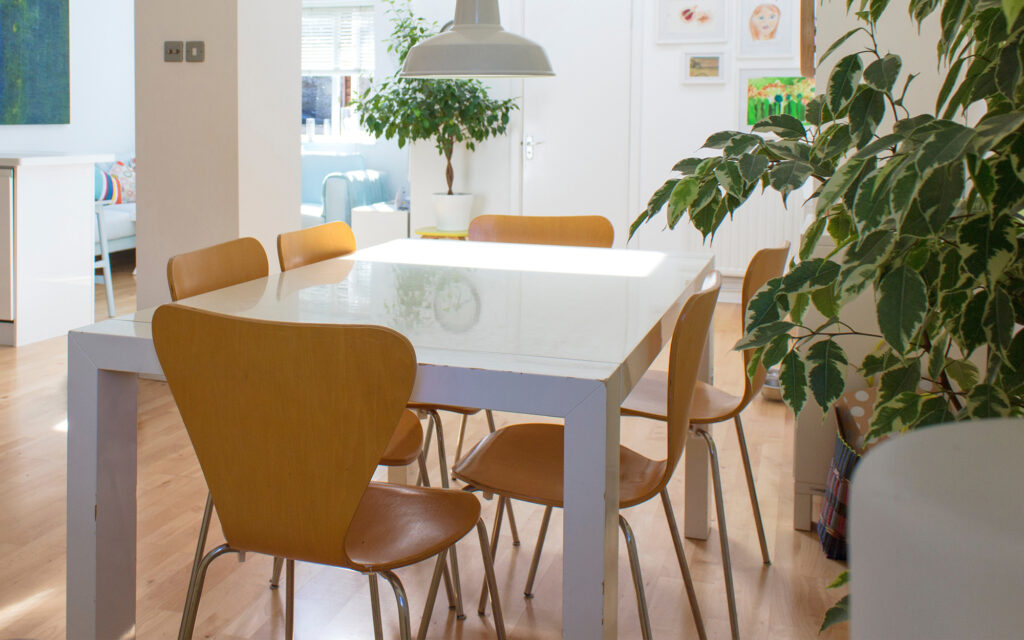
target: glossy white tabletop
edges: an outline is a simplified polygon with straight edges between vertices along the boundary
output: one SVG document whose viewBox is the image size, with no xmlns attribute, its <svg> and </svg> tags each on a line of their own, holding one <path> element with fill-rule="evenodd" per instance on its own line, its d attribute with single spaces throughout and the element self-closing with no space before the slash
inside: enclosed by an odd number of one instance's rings
<svg viewBox="0 0 1024 640">
<path fill-rule="evenodd" d="M 668 254 L 656 252 L 529 245 L 403 239 L 372 247 L 347 256 L 182 300 L 182 304 L 210 311 L 264 320 L 337 324 L 373 324 L 391 327 L 407 336 L 416 348 L 421 365 L 484 366 L 488 369 L 544 373 L 600 377 L 622 363 L 709 264 L 711 254 Z M 131 318 L 137 322 L 148 322 L 152 311 L 142 311 Z"/>
</svg>

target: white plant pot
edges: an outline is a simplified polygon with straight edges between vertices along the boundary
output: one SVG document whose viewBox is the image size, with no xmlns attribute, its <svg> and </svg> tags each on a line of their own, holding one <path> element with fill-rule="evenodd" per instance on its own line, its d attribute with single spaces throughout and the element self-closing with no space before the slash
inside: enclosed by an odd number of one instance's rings
<svg viewBox="0 0 1024 640">
<path fill-rule="evenodd" d="M 437 230 L 442 231 L 467 231 L 470 220 L 473 201 L 473 194 L 461 193 L 451 195 L 439 193 L 433 194 L 435 211 L 437 219 Z"/>
</svg>

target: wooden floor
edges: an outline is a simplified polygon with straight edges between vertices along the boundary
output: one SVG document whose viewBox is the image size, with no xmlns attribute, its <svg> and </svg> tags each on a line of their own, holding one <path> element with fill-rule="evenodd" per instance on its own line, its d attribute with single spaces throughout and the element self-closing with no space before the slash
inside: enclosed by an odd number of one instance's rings
<svg viewBox="0 0 1024 640">
<path fill-rule="evenodd" d="M 16 349 L 0 347 L 0 577 L 0 640 L 45 640 L 65 638 L 66 342 L 60 338 Z M 792 418 L 782 405 L 759 399 L 747 409 L 744 418 L 773 564 L 762 566 L 735 437 L 729 424 L 716 430 L 722 460 L 728 522 L 743 637 L 814 639 L 825 608 L 842 594 L 823 589 L 843 567 L 823 557 L 815 534 L 792 530 Z M 170 638 L 176 635 L 206 489 L 176 409 L 165 384 L 142 380 L 139 393 L 138 638 Z M 559 638 L 561 571 L 561 516 L 553 516 L 533 600 L 524 599 L 522 592 L 542 511 L 532 505 L 514 504 L 523 544 L 514 548 L 504 527 L 496 566 L 509 636 L 522 639 Z M 250 555 L 242 565 L 230 556 L 213 564 L 199 615 L 196 638 L 283 638 L 283 592 L 268 590 L 271 559 Z M 366 577 L 337 569 L 301 564 L 297 570 L 296 637 L 302 639 L 373 638 Z M 625 511 L 636 533 L 656 638 L 697 638 L 660 503 L 656 500 Z M 479 546 L 472 535 L 458 544 L 468 617 L 458 623 L 440 594 L 428 637 L 470 639 L 493 637 L 492 618 L 476 616 L 475 605 L 482 573 Z M 730 636 L 716 528 L 708 541 L 687 540 L 685 545 L 711 639 Z M 722 387 L 740 388 L 739 357 L 728 350 L 737 337 L 738 308 L 721 304 L 715 320 L 716 379 Z M 625 444 L 651 456 L 663 455 L 664 430 L 656 423 L 627 418 L 621 427 Z M 641 637 L 625 552 L 620 553 L 618 625 L 620 638 Z M 431 567 L 427 564 L 400 571 L 413 608 L 414 629 L 422 608 Z M 115 261 L 115 288 L 119 314 L 134 310 L 135 289 L 130 258 Z M 386 637 L 398 638 L 394 601 L 382 585 Z M 681 472 L 669 485 L 679 515 L 684 510 Z M 459 422 L 451 416 L 444 429 L 452 450 Z M 470 420 L 471 442 L 486 431 L 483 418 Z M 97 320 L 106 316 L 102 287 L 96 287 Z M 845 627 L 820 636 L 827 639 L 847 638 Z M 518 416 L 498 413 L 499 423 L 512 423 Z M 484 502 L 485 516 L 492 516 L 495 502 Z M 219 543 L 219 530 L 211 531 L 210 545 Z"/>
</svg>

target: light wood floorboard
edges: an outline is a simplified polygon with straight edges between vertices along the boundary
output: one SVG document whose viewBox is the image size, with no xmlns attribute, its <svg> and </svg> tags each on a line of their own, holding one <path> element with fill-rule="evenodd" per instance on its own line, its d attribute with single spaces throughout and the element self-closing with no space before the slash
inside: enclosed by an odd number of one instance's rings
<svg viewBox="0 0 1024 640">
<path fill-rule="evenodd" d="M 60 338 L 16 349 L 0 347 L 0 552 L 0 639 L 53 640 L 65 637 L 66 341 Z M 735 436 L 730 423 L 717 428 L 742 632 L 745 638 L 814 639 L 825 609 L 844 592 L 828 592 L 823 588 L 844 567 L 823 557 L 815 534 L 792 530 L 792 484 L 793 418 L 782 405 L 758 398 L 743 415 L 773 562 L 771 567 L 762 565 Z M 139 392 L 138 636 L 143 639 L 176 637 L 206 488 L 167 385 L 142 379 Z M 496 566 L 508 629 L 514 639 L 554 639 L 559 637 L 561 572 L 561 514 L 553 516 L 532 601 L 521 596 L 543 509 L 516 502 L 515 509 L 523 544 L 513 548 L 507 527 L 503 529 Z M 209 572 L 195 637 L 230 640 L 283 638 L 283 591 L 268 590 L 271 559 L 250 555 L 244 564 L 230 557 L 216 561 Z M 304 639 L 373 638 L 366 577 L 343 570 L 300 564 L 297 571 L 296 637 Z M 636 532 L 656 638 L 696 638 L 696 634 L 661 507 L 657 499 L 624 512 Z M 482 572 L 479 548 L 473 536 L 458 543 L 468 618 L 458 623 L 440 593 L 429 633 L 430 638 L 493 638 L 492 617 L 477 617 L 475 608 Z M 708 541 L 687 540 L 685 544 L 711 639 L 729 635 L 717 530 Z M 741 386 L 739 356 L 729 350 L 737 337 L 738 307 L 722 304 L 715 319 L 715 363 L 718 384 L 735 390 Z M 657 423 L 627 418 L 622 426 L 623 443 L 653 457 L 663 453 L 665 428 Z M 619 560 L 619 637 L 640 638 L 634 595 L 624 549 Z M 135 288 L 130 254 L 114 259 L 117 313 L 134 311 Z M 399 571 L 410 598 L 416 628 L 430 578 L 430 563 Z M 394 599 L 382 582 L 383 614 L 387 638 L 398 638 Z M 669 486 L 679 516 L 685 508 L 681 472 Z M 444 426 L 449 450 L 453 452 L 459 420 L 449 415 Z M 470 419 L 470 444 L 487 431 L 482 415 Z M 101 285 L 96 288 L 97 320 L 107 314 Z M 839 627 L 819 637 L 829 640 L 847 638 L 847 630 Z M 499 425 L 516 422 L 521 416 L 497 414 Z M 210 548 L 221 540 L 216 524 L 210 534 Z M 484 502 L 485 517 L 492 518 L 495 502 Z M 667 366 L 664 353 L 655 366 Z"/>
</svg>

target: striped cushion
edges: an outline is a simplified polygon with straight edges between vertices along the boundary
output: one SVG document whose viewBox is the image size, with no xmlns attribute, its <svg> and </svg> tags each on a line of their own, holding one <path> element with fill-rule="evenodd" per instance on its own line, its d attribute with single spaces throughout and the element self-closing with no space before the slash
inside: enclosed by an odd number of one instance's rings
<svg viewBox="0 0 1024 640">
<path fill-rule="evenodd" d="M 107 172 L 97 167 L 95 170 L 95 200 L 102 202 L 108 202 L 114 204 L 118 204 L 122 203 L 123 188 L 119 179 Z"/>
</svg>

